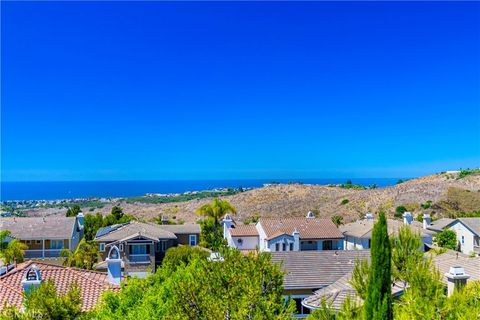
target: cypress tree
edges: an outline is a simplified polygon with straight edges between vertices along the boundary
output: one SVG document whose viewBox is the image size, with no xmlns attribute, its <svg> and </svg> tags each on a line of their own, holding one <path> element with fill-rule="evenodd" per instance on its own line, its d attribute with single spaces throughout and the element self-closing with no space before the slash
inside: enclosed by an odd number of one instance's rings
<svg viewBox="0 0 480 320">
<path fill-rule="evenodd" d="M 391 288 L 391 246 L 388 234 L 386 218 L 384 212 L 380 212 L 379 218 L 378 222 L 374 225 L 371 243 L 371 263 L 368 281 L 367 296 L 364 307 L 365 319 L 372 320 L 389 320 L 393 319 Z"/>
</svg>

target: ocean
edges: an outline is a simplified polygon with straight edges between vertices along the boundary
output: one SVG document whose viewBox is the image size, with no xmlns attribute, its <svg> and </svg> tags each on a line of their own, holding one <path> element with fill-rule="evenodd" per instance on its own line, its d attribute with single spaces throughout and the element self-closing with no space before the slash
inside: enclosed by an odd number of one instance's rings
<svg viewBox="0 0 480 320">
<path fill-rule="evenodd" d="M 189 191 L 195 191 L 210 190 L 215 188 L 260 187 L 266 183 L 277 182 L 281 183 L 296 182 L 301 182 L 305 184 L 318 184 L 323 185 L 345 183 L 347 179 L 343 178 L 333 179 L 256 179 L 222 180 L 177 180 L 141 181 L 86 181 L 12 182 L 1 182 L 0 201 L 15 200 L 52 200 L 97 197 L 120 197 L 141 196 L 147 193 L 181 193 Z M 399 178 L 358 178 L 356 179 L 351 179 L 353 183 L 367 186 L 375 184 L 379 187 L 393 185 L 397 182 Z"/>
</svg>

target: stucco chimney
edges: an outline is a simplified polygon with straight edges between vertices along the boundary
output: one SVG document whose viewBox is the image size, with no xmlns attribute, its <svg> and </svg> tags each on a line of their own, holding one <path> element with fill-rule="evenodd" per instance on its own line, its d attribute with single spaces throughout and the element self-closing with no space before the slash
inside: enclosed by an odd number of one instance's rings
<svg viewBox="0 0 480 320">
<path fill-rule="evenodd" d="M 228 214 L 226 214 L 222 220 L 223 229 L 224 231 L 224 238 L 226 238 L 227 234 L 227 230 L 231 228 L 234 224 L 233 218 Z"/>
<path fill-rule="evenodd" d="M 39 270 L 35 264 L 34 264 L 26 270 L 21 281 L 22 286 L 25 293 L 29 293 L 32 289 L 39 287 L 42 281 L 41 275 Z"/>
<path fill-rule="evenodd" d="M 311 211 L 308 211 L 307 215 L 306 213 L 306 218 L 315 218 L 315 214 Z"/>
<path fill-rule="evenodd" d="M 429 214 L 424 214 L 423 217 L 423 229 L 427 229 L 428 227 L 431 223 L 431 218 Z"/>
<path fill-rule="evenodd" d="M 449 272 L 445 273 L 445 275 L 447 279 L 447 288 L 448 296 L 452 295 L 454 291 L 459 289 L 464 286 L 467 282 L 467 279 L 470 278 L 470 275 L 466 274 L 464 268 L 459 266 L 454 266 L 456 267 L 450 267 Z"/>
<path fill-rule="evenodd" d="M 108 277 L 108 281 L 112 284 L 119 285 L 121 281 L 121 266 L 122 260 L 120 254 L 120 252 L 117 246 L 112 246 L 110 250 L 106 259 L 107 265 Z"/>
<path fill-rule="evenodd" d="M 295 229 L 292 235 L 294 239 L 294 243 L 293 250 L 296 251 L 300 251 L 300 234 L 298 230 L 296 229 Z"/>
<path fill-rule="evenodd" d="M 412 221 L 412 214 L 408 211 L 403 214 L 404 222 L 405 225 L 410 225 Z"/>
</svg>

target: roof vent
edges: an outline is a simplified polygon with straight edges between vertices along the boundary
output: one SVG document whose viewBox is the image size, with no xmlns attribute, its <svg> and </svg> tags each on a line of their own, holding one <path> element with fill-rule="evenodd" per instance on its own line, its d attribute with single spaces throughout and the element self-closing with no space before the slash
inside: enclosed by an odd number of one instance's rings
<svg viewBox="0 0 480 320">
<path fill-rule="evenodd" d="M 315 218 L 315 214 L 311 211 L 308 211 L 307 216 L 306 214 L 306 218 Z"/>
</svg>

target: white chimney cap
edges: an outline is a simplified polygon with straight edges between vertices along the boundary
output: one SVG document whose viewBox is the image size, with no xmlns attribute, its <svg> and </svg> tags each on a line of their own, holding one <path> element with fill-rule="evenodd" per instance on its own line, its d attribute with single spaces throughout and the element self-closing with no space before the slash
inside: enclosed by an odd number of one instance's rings
<svg viewBox="0 0 480 320">
<path fill-rule="evenodd" d="M 470 275 L 466 274 L 464 268 L 459 266 L 452 266 L 454 267 L 450 267 L 449 272 L 445 274 L 446 277 L 450 279 L 466 279 L 470 278 Z"/>
</svg>

